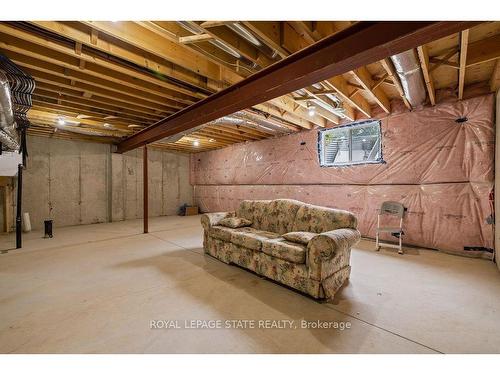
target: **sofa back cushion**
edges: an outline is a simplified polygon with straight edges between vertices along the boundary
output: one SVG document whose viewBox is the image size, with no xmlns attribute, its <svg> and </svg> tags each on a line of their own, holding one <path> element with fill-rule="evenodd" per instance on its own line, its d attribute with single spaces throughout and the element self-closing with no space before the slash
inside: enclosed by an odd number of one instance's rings
<svg viewBox="0 0 500 375">
<path fill-rule="evenodd" d="M 244 218 L 252 222 L 252 226 L 256 225 L 256 219 L 262 216 L 266 206 L 270 204 L 271 200 L 243 200 L 236 211 L 236 216 L 239 217 Z M 260 229 L 259 227 L 255 229 Z"/>
<path fill-rule="evenodd" d="M 319 206 L 303 204 L 299 209 L 295 217 L 295 220 L 292 226 L 292 232 L 301 231 L 312 232 L 317 233 L 321 233 L 341 228 L 351 228 L 356 229 L 357 225 L 357 219 L 353 214 L 347 211 Z"/>
<path fill-rule="evenodd" d="M 278 199 L 276 200 L 246 200 L 241 203 L 237 211 L 237 216 L 252 221 L 252 226 L 256 229 L 282 234 L 290 232 L 294 223 L 297 212 L 304 203 L 295 200 L 287 199 Z"/>
</svg>

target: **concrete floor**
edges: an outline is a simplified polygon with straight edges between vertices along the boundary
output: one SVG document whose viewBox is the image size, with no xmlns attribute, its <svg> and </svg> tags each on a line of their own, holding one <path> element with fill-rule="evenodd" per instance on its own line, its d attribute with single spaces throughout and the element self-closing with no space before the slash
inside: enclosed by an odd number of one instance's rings
<svg viewBox="0 0 500 375">
<path fill-rule="evenodd" d="M 372 251 L 374 243 L 363 240 L 351 254 L 352 273 L 350 281 L 332 303 L 320 303 L 239 268 L 226 265 L 202 254 L 202 230 L 198 216 L 190 217 L 163 217 L 151 219 L 151 234 L 141 234 L 142 221 L 138 220 L 104 224 L 56 228 L 54 239 L 42 239 L 39 231 L 24 236 L 24 248 L 0 254 L 0 352 L 7 353 L 434 353 L 500 353 L 500 274 L 493 263 L 485 260 L 464 258 L 427 250 L 410 249 L 401 257 L 392 250 Z M 293 320 L 297 328 L 197 329 L 150 329 L 150 320 L 177 320 L 184 327 L 184 320 Z M 349 322 L 351 329 L 300 328 L 300 320 L 314 321 Z M 10 249 L 15 240 L 10 236 L 0 236 L 0 249 Z"/>
</svg>

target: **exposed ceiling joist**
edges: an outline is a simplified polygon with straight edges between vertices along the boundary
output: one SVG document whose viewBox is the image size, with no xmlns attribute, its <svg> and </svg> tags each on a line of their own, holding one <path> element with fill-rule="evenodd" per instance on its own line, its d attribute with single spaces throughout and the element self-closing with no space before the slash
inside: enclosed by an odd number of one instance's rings
<svg viewBox="0 0 500 375">
<path fill-rule="evenodd" d="M 361 107 L 364 114 L 370 113 L 370 105 L 361 97 L 359 100 L 356 98 L 352 100 L 349 97 L 349 88 L 346 81 L 341 76 L 337 76 L 328 81 L 322 82 L 330 89 L 328 93 L 336 96 L 347 103 L 344 107 L 344 116 L 351 120 L 355 120 L 356 116 L 353 108 Z M 295 38 L 291 38 L 290 32 L 282 37 L 281 43 L 288 51 L 295 52 L 301 49 L 304 44 L 309 45 L 320 39 L 322 35 L 317 32 L 310 31 L 308 26 L 303 22 L 299 21 L 289 22 L 296 27 L 292 26 L 296 33 Z M 320 97 L 329 90 L 324 90 L 321 94 L 312 89 L 308 89 L 310 96 L 327 106 L 321 111 L 328 116 L 322 116 L 336 124 L 339 123 L 338 113 L 334 110 L 337 107 L 328 102 L 331 100 Z M 244 25 L 250 29 L 258 35 L 265 35 L 267 22 L 245 22 Z M 274 49 L 278 48 L 275 43 L 267 41 L 269 47 Z M 288 56 L 289 52 L 283 51 L 279 54 L 282 56 Z M 303 99 L 296 102 L 303 107 L 305 105 Z M 309 36 L 305 38 L 299 30 L 303 30 Z M 263 31 L 259 29 L 263 27 Z M 305 31 L 307 28 L 308 32 Z"/>
<path fill-rule="evenodd" d="M 286 50 L 283 46 L 282 23 L 275 21 L 244 21 L 243 24 L 256 35 L 262 40 L 271 48 L 277 51 L 279 55 L 283 58 L 289 55 L 289 51 Z"/>
<path fill-rule="evenodd" d="M 379 87 L 383 80 L 378 83 L 374 81 L 366 67 L 363 66 L 352 71 L 352 73 L 361 86 L 368 92 L 370 93 L 376 102 L 386 113 L 390 113 L 390 102 L 387 96 L 383 90 Z"/>
<path fill-rule="evenodd" d="M 418 46 L 417 50 L 420 62 L 422 69 L 430 103 L 432 105 L 436 105 L 435 93 L 434 82 L 429 70 L 430 68 L 429 58 L 426 46 L 422 45 Z"/>
<path fill-rule="evenodd" d="M 190 106 L 130 137 L 119 144 L 119 152 L 123 152 L 180 132 L 277 97 L 321 81 L 347 72 L 415 47 L 474 26 L 478 22 L 367 22 L 355 24 L 351 27 L 321 41 L 273 65 L 224 90 Z"/>
<path fill-rule="evenodd" d="M 387 58 L 380 61 L 381 64 L 384 69 L 392 81 L 398 92 L 406 107 L 410 110 L 412 109 L 412 108 L 406 96 L 400 81 L 399 77 L 396 72 L 392 63 L 389 59 L 390 58 Z"/>
<path fill-rule="evenodd" d="M 179 37 L 179 41 L 181 44 L 185 44 L 198 43 L 207 41 L 215 39 L 211 35 L 207 34 L 200 34 L 198 35 L 194 35 L 182 37 Z"/>
<path fill-rule="evenodd" d="M 56 34 L 63 35 L 67 38 L 91 47 L 108 54 L 119 58 L 158 73 L 189 84 L 204 90 L 213 90 L 217 87 L 212 80 L 206 81 L 200 79 L 200 75 L 196 74 L 174 64 L 167 59 L 159 58 L 154 54 L 143 51 L 128 48 L 112 40 L 105 40 L 99 39 L 95 45 L 90 42 L 88 33 L 80 27 L 78 23 L 72 22 L 44 21 L 30 21 L 31 24 Z"/>
<path fill-rule="evenodd" d="M 179 108 L 175 106 L 173 107 L 168 105 L 167 99 L 159 95 L 154 94 L 126 85 L 110 81 L 104 81 L 94 76 L 88 74 L 77 69 L 69 69 L 52 63 L 48 63 L 40 60 L 12 52 L 7 54 L 8 57 L 17 64 L 25 68 L 33 69 L 45 73 L 90 85 L 106 90 L 110 90 L 119 93 L 126 93 L 127 95 L 135 97 L 139 99 L 144 99 L 163 107 Z"/>
<path fill-rule="evenodd" d="M 98 21 L 88 21 L 83 23 L 95 30 L 114 37 L 127 43 L 149 52 L 175 64 L 212 79 L 217 80 L 221 80 L 221 70 L 219 66 L 207 60 L 192 50 L 170 41 L 154 33 L 147 32 L 142 26 L 132 22 L 121 22 L 117 23 Z"/>
<path fill-rule="evenodd" d="M 463 97 L 465 78 L 466 69 L 467 53 L 469 34 L 469 29 L 460 32 L 460 52 L 459 63 L 460 65 L 458 83 L 458 98 L 461 100 Z"/>
<path fill-rule="evenodd" d="M 112 36 L 125 41 L 135 46 L 139 46 L 144 49 L 162 58 L 168 59 L 168 52 L 164 48 L 158 49 L 157 44 L 164 40 L 168 43 L 173 43 L 179 38 L 174 34 L 169 32 L 158 24 L 152 22 L 147 21 L 143 22 L 136 22 L 134 27 L 130 28 L 122 27 L 118 32 L 114 27 L 108 23 L 99 23 L 98 26 L 106 27 L 106 29 L 101 30 Z M 269 103 L 274 106 L 293 115 L 294 116 L 287 116 L 287 121 L 295 121 L 295 124 L 304 128 L 311 128 L 310 122 L 318 126 L 326 126 L 325 119 L 317 115 L 311 117 L 307 115 L 307 108 L 297 108 L 290 97 L 276 98 Z M 243 76 L 223 65 L 218 65 L 199 52 L 192 50 L 187 45 L 182 48 L 189 49 L 191 54 L 195 53 L 199 60 L 203 59 L 213 64 L 217 65 L 220 69 L 220 80 L 232 84 L 236 83 L 242 80 Z M 131 31 L 137 27 L 142 27 L 142 34 L 133 34 Z M 94 22 L 90 26 L 97 26 Z M 262 106 L 258 109 L 264 110 Z M 301 119 L 296 122 L 296 118 Z"/>
<path fill-rule="evenodd" d="M 371 117 L 371 109 L 369 104 L 363 96 L 353 96 L 348 81 L 340 75 L 338 76 L 332 77 L 322 83 L 327 87 L 335 91 L 331 92 L 341 99 L 344 103 L 345 114 L 348 119 L 355 121 L 356 117 L 354 109 L 359 110 L 364 116 Z M 331 29 L 327 34 L 323 35 L 317 31 L 312 31 L 310 27 L 305 22 L 299 21 L 291 22 L 292 28 L 296 33 L 295 37 L 291 37 L 292 31 L 285 34 L 282 42 L 284 47 L 288 50 L 295 52 L 301 49 L 304 44 L 309 45 L 319 40 L 324 36 L 329 35 L 334 32 Z"/>
<path fill-rule="evenodd" d="M 115 91 L 109 90 L 71 79 L 35 69 L 34 67 L 24 67 L 27 73 L 33 76 L 37 82 L 56 85 L 59 87 L 82 92 L 88 92 L 95 96 L 103 97 L 106 100 L 112 100 L 120 102 L 127 106 L 140 108 L 143 111 L 149 113 L 156 110 L 168 110 L 168 107 L 164 107 L 152 102 L 132 96 L 129 96 L 128 93 L 120 93 Z"/>
<path fill-rule="evenodd" d="M 498 34 L 469 44 L 468 48 L 467 57 L 467 67 L 483 63 L 494 60 L 500 58 L 500 34 Z"/>
</svg>

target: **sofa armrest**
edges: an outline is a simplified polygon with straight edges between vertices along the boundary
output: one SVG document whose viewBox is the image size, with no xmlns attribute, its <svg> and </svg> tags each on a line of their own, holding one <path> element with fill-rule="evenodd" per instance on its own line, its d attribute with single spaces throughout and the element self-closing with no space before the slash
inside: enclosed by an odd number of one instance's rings
<svg viewBox="0 0 500 375">
<path fill-rule="evenodd" d="M 316 280 L 321 280 L 327 277 L 333 272 L 335 272 L 335 268 L 341 269 L 349 264 L 350 251 L 351 247 L 358 243 L 361 237 L 360 233 L 357 229 L 347 228 L 342 228 L 322 233 L 311 240 L 308 245 L 307 250 L 307 264 L 309 268 L 309 273 L 310 277 Z"/>
<path fill-rule="evenodd" d="M 219 222 L 223 219 L 228 217 L 232 217 L 236 216 L 234 211 L 232 212 L 225 212 L 207 213 L 202 215 L 201 218 L 201 223 L 203 227 L 205 230 L 209 230 L 212 226 L 218 225 Z"/>
</svg>

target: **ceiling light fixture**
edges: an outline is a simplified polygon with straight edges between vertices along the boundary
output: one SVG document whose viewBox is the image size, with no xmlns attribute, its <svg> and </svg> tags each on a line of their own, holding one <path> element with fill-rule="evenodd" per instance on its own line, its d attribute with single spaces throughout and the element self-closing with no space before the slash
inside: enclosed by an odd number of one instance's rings
<svg viewBox="0 0 500 375">
<path fill-rule="evenodd" d="M 253 44 L 258 47 L 262 45 L 261 44 L 259 40 L 243 26 L 237 22 L 233 22 L 226 25 L 229 28 L 234 32 L 245 39 Z"/>
<path fill-rule="evenodd" d="M 209 142 L 214 143 L 212 142 L 216 142 L 216 140 L 212 138 L 211 139 L 210 137 Z"/>
<path fill-rule="evenodd" d="M 316 114 L 316 107 L 315 105 L 310 103 L 309 101 L 307 106 L 308 110 L 308 114 L 311 118 L 312 117 Z"/>
<path fill-rule="evenodd" d="M 58 125 L 65 125 L 66 121 L 63 119 L 65 118 L 59 117 L 57 120 Z"/>
<path fill-rule="evenodd" d="M 204 29 L 202 28 L 194 22 L 186 21 L 176 21 L 178 24 L 188 31 L 194 34 L 198 35 L 204 33 Z"/>
<path fill-rule="evenodd" d="M 216 39 L 214 40 L 209 41 L 227 53 L 231 55 L 236 58 L 240 58 L 242 57 L 240 53 L 236 50 L 230 46 L 226 43 Z"/>
<path fill-rule="evenodd" d="M 198 147 L 200 144 L 198 140 L 194 140 L 193 142 L 193 146 Z"/>
</svg>

